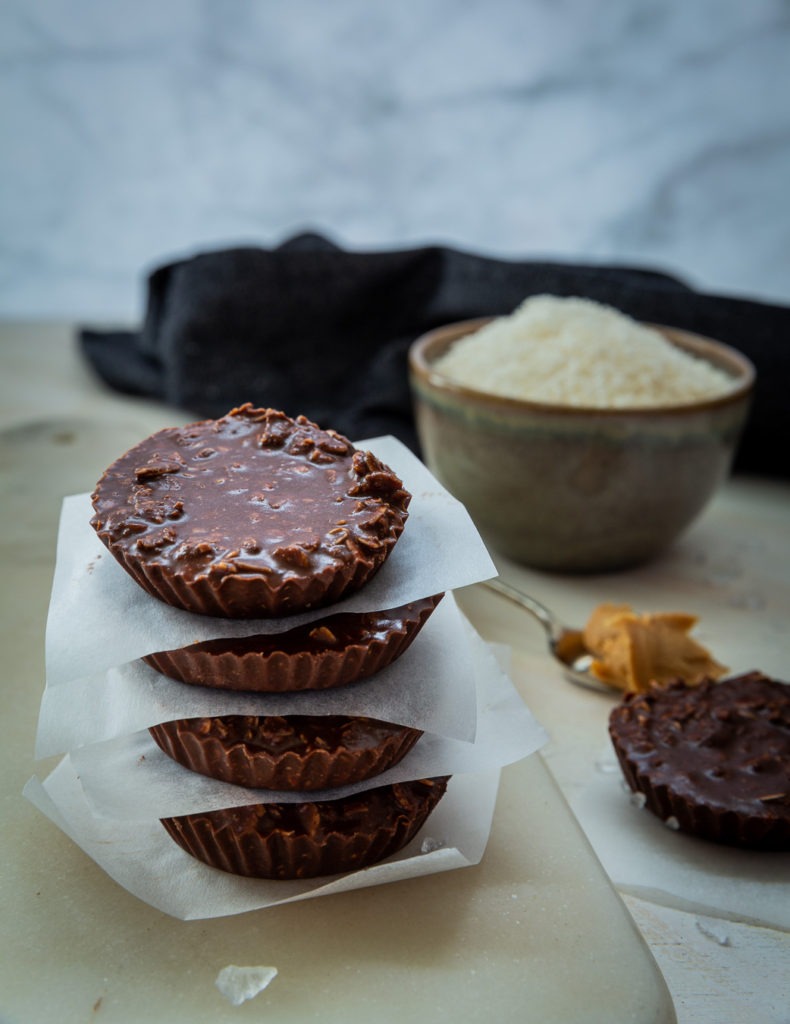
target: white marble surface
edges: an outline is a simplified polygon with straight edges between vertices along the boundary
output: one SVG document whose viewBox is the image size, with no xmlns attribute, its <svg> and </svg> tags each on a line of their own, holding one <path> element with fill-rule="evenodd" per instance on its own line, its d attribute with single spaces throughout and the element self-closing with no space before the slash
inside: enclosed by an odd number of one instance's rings
<svg viewBox="0 0 790 1024">
<path fill-rule="evenodd" d="M 211 3 L 204 0 L 3 0 L 0 11 L 0 317 L 138 319 L 143 309 L 145 272 L 154 265 L 189 252 L 241 242 L 271 246 L 299 229 L 321 230 L 352 248 L 384 248 L 433 241 L 509 256 L 632 262 L 669 269 L 708 290 L 790 301 L 790 7 L 785 0 L 487 0 L 372 3 L 367 0 Z"/>
</svg>

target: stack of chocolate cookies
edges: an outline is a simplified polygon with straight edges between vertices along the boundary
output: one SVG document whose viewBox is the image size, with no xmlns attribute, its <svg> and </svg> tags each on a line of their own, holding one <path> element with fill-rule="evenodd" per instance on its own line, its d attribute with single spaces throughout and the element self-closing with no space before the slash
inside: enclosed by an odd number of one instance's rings
<svg viewBox="0 0 790 1024">
<path fill-rule="evenodd" d="M 337 602 L 363 588 L 384 564 L 406 525 L 410 496 L 395 473 L 370 453 L 357 450 L 347 439 L 304 418 L 245 405 L 219 419 L 160 431 L 128 451 L 107 469 L 94 491 L 92 526 L 109 551 L 140 586 L 152 596 L 189 614 L 236 619 L 285 619 L 285 628 L 278 632 L 206 641 L 146 656 L 149 666 L 181 684 L 249 694 L 294 693 L 352 685 L 376 674 L 405 652 L 442 598 L 441 593 L 386 611 L 350 613 L 332 609 Z M 300 794 L 297 800 L 254 803 L 162 819 L 167 832 L 188 853 L 210 865 L 239 875 L 278 879 L 298 879 L 359 869 L 391 855 L 411 841 L 445 792 L 446 776 L 371 787 L 338 799 L 325 799 L 327 790 L 373 779 L 402 759 L 421 738 L 420 730 L 367 717 L 304 714 L 259 716 L 247 714 L 166 721 L 149 729 L 159 748 L 187 769 L 242 787 Z M 287 616 L 324 608 L 326 616 L 288 629 Z"/>
</svg>

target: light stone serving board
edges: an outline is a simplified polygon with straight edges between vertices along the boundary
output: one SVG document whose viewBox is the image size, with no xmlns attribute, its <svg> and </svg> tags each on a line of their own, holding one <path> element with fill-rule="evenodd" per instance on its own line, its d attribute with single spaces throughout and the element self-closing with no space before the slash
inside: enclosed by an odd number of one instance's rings
<svg viewBox="0 0 790 1024">
<path fill-rule="evenodd" d="M 257 1020 L 284 1022 L 323 1021 L 519 1021 L 562 1024 L 628 1021 L 637 1024 L 671 1024 L 676 1019 L 664 981 L 622 901 L 611 886 L 539 755 L 505 769 L 488 849 L 476 867 L 227 918 L 186 923 L 163 915 L 121 889 L 20 794 L 33 771 L 43 778 L 54 762 L 33 763 L 35 724 L 44 679 L 43 640 L 58 511 L 63 495 L 90 487 L 107 463 L 131 443 L 179 417 L 163 410 L 117 398 L 118 421 L 92 419 L 88 402 L 84 419 L 41 421 L 0 435 L 2 520 L 2 600 L 4 741 L 0 969 L 0 1021 L 4 1024 L 68 1024 L 87 1021 L 211 1024 Z M 236 1008 L 214 985 L 219 972 L 229 965 L 277 968 L 277 977 L 255 998 Z"/>
</svg>

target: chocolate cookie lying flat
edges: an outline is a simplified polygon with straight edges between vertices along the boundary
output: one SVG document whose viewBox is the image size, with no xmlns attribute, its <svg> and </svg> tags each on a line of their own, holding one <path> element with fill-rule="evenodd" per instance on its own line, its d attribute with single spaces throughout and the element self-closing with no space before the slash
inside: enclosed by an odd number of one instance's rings
<svg viewBox="0 0 790 1024">
<path fill-rule="evenodd" d="M 681 830 L 718 843 L 751 848 L 779 850 L 790 850 L 790 686 L 754 672 L 718 682 L 709 679 L 694 687 L 679 681 L 638 694 L 629 694 L 610 714 L 609 733 L 626 780 L 633 792 L 644 794 L 645 806 L 663 820 Z"/>
</svg>

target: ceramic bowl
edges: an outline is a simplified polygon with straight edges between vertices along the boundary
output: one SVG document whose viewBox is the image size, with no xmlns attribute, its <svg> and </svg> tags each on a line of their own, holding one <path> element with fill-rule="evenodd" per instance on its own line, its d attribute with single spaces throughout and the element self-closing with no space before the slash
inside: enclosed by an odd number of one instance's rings
<svg viewBox="0 0 790 1024">
<path fill-rule="evenodd" d="M 461 337 L 479 329 L 487 319 L 455 323 L 427 333 L 414 342 L 409 352 L 409 369 L 418 433 L 427 465 L 452 494 L 463 502 L 490 547 L 525 565 L 549 571 L 586 572 L 611 571 L 645 562 L 667 547 L 699 515 L 729 471 L 748 411 L 755 375 L 754 367 L 743 355 L 728 346 L 681 330 L 656 327 L 671 343 L 718 366 L 733 378 L 733 390 L 723 397 L 681 406 L 623 410 L 569 407 L 499 397 L 456 384 L 433 369 L 434 362 Z"/>
</svg>

